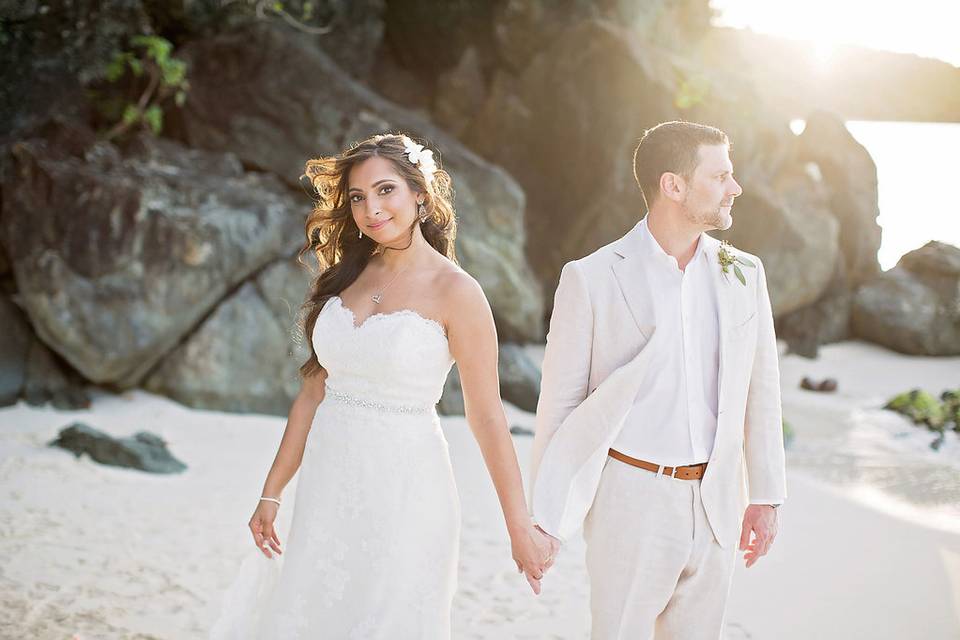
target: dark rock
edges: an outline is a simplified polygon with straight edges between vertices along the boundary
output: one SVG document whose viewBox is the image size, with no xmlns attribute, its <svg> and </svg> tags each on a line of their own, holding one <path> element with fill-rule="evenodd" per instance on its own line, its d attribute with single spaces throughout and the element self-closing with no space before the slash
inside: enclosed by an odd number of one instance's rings
<svg viewBox="0 0 960 640">
<path fill-rule="evenodd" d="M 540 371 L 521 346 L 516 344 L 506 343 L 500 345 L 498 369 L 499 374 L 501 395 L 503 399 L 528 412 L 535 412 L 539 397 L 541 377 Z"/>
<path fill-rule="evenodd" d="M 530 429 L 516 425 L 510 427 L 510 432 L 512 435 L 527 436 L 534 436 L 534 431 Z"/>
<path fill-rule="evenodd" d="M 663 56 L 654 51 L 644 56 L 635 51 L 625 33 L 610 24 L 592 21 L 569 28 L 551 42 L 516 78 L 502 72 L 494 77 L 487 100 L 464 135 L 466 142 L 486 157 L 504 166 L 526 189 L 532 214 L 528 225 L 531 241 L 528 252 L 541 279 L 550 280 L 565 260 L 581 256 L 629 228 L 642 214 L 642 203 L 629 166 L 635 141 L 642 133 L 645 119 L 649 124 L 666 119 L 673 112 L 672 97 L 658 86 L 657 67 Z M 629 103 L 630 109 L 618 108 Z"/>
<path fill-rule="evenodd" d="M 34 336 L 26 361 L 26 371 L 22 394 L 26 402 L 33 406 L 41 406 L 48 402 L 56 409 L 65 410 L 88 409 L 91 402 L 86 390 L 86 381 L 60 357 Z"/>
<path fill-rule="evenodd" d="M 753 182 L 736 201 L 733 211 L 734 223 L 729 231 L 713 233 L 716 237 L 730 242 L 738 247 L 760 256 L 763 261 L 771 303 L 775 316 L 781 316 L 815 303 L 824 296 L 837 270 L 837 261 L 841 259 L 838 244 L 838 223 L 824 207 L 804 196 L 796 196 L 791 189 Z M 793 179 L 812 188 L 811 183 L 794 174 Z"/>
<path fill-rule="evenodd" d="M 880 273 L 880 267 L 877 255 L 881 241 L 881 229 L 878 224 L 878 191 L 876 166 L 866 149 L 852 137 L 841 118 L 824 112 L 816 112 L 807 117 L 805 129 L 799 139 L 799 160 L 816 162 L 829 194 L 829 208 L 840 224 L 840 247 L 846 261 L 847 277 L 853 285 Z"/>
<path fill-rule="evenodd" d="M 115 438 L 103 432 L 81 423 L 74 423 L 61 430 L 57 438 L 48 444 L 73 452 L 78 458 L 85 453 L 96 462 L 107 465 L 133 468 L 149 472 L 166 474 L 179 473 L 187 469 L 186 465 L 170 454 L 164 440 L 152 433 L 141 431 L 130 437 Z"/>
<path fill-rule="evenodd" d="M 0 406 L 6 406 L 16 403 L 26 379 L 28 354 L 32 343 L 35 339 L 26 317 L 18 307 L 7 297 L 0 297 L 0 324 L 3 328 L 0 338 Z"/>
<path fill-rule="evenodd" d="M 318 20 L 328 27 L 329 33 L 315 37 L 315 42 L 342 68 L 358 79 L 364 80 L 369 78 L 381 48 L 380 44 L 384 36 L 384 24 L 383 15 L 387 4 L 386 0 L 326 0 L 318 5 Z"/>
<path fill-rule="evenodd" d="M 466 49 L 473 47 L 486 57 L 485 66 L 491 63 L 494 51 L 492 30 L 494 9 L 498 3 L 481 0 L 461 0 L 439 3 L 428 0 L 393 0 L 388 2 L 384 17 L 385 25 L 384 40 L 401 66 L 411 71 L 428 83 L 458 63 Z"/>
<path fill-rule="evenodd" d="M 465 410 L 464 399 L 458 370 L 455 364 L 451 370 L 445 383 L 441 399 L 437 406 L 438 413 L 442 415 L 455 416 L 461 416 L 465 415 Z"/>
<path fill-rule="evenodd" d="M 487 101 L 463 136 L 486 157 L 502 164 L 520 181 L 529 197 L 529 259 L 544 284 L 553 283 L 564 262 L 587 254 L 629 230 L 644 214 L 644 205 L 633 175 L 631 159 L 637 141 L 648 127 L 663 121 L 682 119 L 711 123 L 725 130 L 732 138 L 734 163 L 744 191 L 734 207 L 734 227 L 721 237 L 764 260 L 775 313 L 782 314 L 816 301 L 827 287 L 838 255 L 838 227 L 821 194 L 796 158 L 795 139 L 785 121 L 763 111 L 760 98 L 733 78 L 714 73 L 709 78 L 676 53 L 606 21 L 588 20 L 568 26 L 514 78 L 502 72 L 494 76 Z M 643 24 L 656 24 L 656 19 L 645 14 L 636 16 Z"/>
<path fill-rule="evenodd" d="M 843 255 L 838 260 L 834 277 L 824 294 L 814 303 L 783 315 L 776 320 L 776 336 L 787 343 L 790 352 L 812 359 L 818 356 L 819 346 L 848 339 L 850 335 L 850 322 L 853 299 L 853 293 L 849 288 L 846 281 Z"/>
<path fill-rule="evenodd" d="M 7 406 L 15 403 L 19 397 L 23 397 L 29 405 L 40 406 L 49 402 L 57 409 L 68 410 L 88 408 L 90 403 L 83 378 L 62 359 L 45 346 L 35 335 L 26 316 L 10 297 L 2 296 L 0 300 L 0 325 L 5 329 L 0 335 L 0 406 Z"/>
<path fill-rule="evenodd" d="M 903 353 L 919 355 L 960 355 L 960 248 L 938 242 L 931 242 L 923 247 L 905 255 L 894 268 L 865 283 L 856 291 L 852 317 L 852 329 L 857 336 Z"/>
<path fill-rule="evenodd" d="M 12 170 L 4 182 L 0 239 L 10 258 L 23 305 L 37 334 L 90 381 L 131 387 L 238 283 L 273 259 L 296 250 L 301 243 L 304 207 L 295 204 L 286 188 L 271 176 L 244 172 L 235 156 L 190 150 L 167 140 L 139 137 L 122 150 L 102 142 L 69 150 L 40 138 L 17 143 L 12 149 Z"/>
<path fill-rule="evenodd" d="M 433 116 L 437 123 L 453 135 L 459 136 L 468 125 L 485 98 L 486 88 L 476 49 L 470 47 L 463 55 L 457 66 L 446 72 L 438 78 L 433 107 Z"/>
<path fill-rule="evenodd" d="M 6 141 L 15 140 L 53 115 L 84 120 L 91 114 L 84 90 L 85 85 L 101 75 L 114 53 L 122 48 L 130 35 L 150 32 L 149 19 L 139 0 L 71 0 L 67 2 L 4 2 L 3 21 L 0 25 L 0 87 L 0 120 L 4 125 L 0 130 L 0 147 Z"/>
<path fill-rule="evenodd" d="M 500 392 L 503 399 L 526 411 L 536 412 L 541 375 L 539 370 L 520 345 L 505 343 L 500 345 L 500 351 L 498 363 L 498 373 L 500 380 Z M 464 399 L 458 369 L 454 365 L 446 381 L 441 399 L 438 405 L 438 412 L 443 415 L 465 415 Z"/>
<path fill-rule="evenodd" d="M 300 387 L 299 367 L 311 353 L 295 321 L 309 283 L 308 274 L 291 258 L 275 262 L 221 303 L 183 343 L 164 357 L 160 364 L 144 381 L 144 387 L 195 408 L 286 415 Z"/>
<path fill-rule="evenodd" d="M 423 118 L 389 102 L 352 80 L 329 58 L 298 35 L 262 24 L 187 45 L 181 54 L 191 63 L 191 90 L 183 112 L 182 131 L 191 146 L 236 154 L 246 165 L 275 173 L 297 188 L 306 158 L 339 153 L 346 145 L 378 132 L 401 130 L 426 139 L 442 156 L 442 164 L 454 177 L 458 218 L 458 255 L 464 268 L 479 280 L 489 299 L 503 339 L 540 340 L 543 336 L 543 293 L 524 260 L 524 195 L 516 183 L 500 169 L 489 164 Z"/>
<path fill-rule="evenodd" d="M 924 278 L 931 287 L 942 288 L 942 293 L 949 294 L 954 292 L 953 288 L 960 277 L 960 248 L 947 243 L 932 241 L 922 247 L 906 254 L 898 261 L 897 267 L 901 267 Z"/>
</svg>

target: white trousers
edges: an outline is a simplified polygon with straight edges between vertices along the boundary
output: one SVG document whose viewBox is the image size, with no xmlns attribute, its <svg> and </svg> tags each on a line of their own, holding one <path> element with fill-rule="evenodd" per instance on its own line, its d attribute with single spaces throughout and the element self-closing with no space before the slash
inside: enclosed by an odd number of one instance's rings
<svg viewBox="0 0 960 640">
<path fill-rule="evenodd" d="M 736 545 L 724 550 L 715 540 L 701 502 L 699 480 L 682 480 L 664 476 L 608 458 L 594 503 L 585 521 L 586 561 L 591 587 L 592 640 L 716 640 L 721 637 L 725 611 L 736 555 Z"/>
</svg>

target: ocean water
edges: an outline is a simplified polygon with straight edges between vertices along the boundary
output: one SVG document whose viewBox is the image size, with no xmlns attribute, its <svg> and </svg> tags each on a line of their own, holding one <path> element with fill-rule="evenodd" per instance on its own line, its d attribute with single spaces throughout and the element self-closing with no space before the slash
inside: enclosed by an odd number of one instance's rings
<svg viewBox="0 0 960 640">
<path fill-rule="evenodd" d="M 960 246 L 960 199 L 953 189 L 960 178 L 958 155 L 960 148 L 960 123 L 883 122 L 879 121 L 847 121 L 847 129 L 867 149 L 877 166 L 879 193 L 879 223 L 882 229 L 882 243 L 877 256 L 883 270 L 891 269 L 903 254 L 922 246 L 932 239 Z M 796 120 L 790 124 L 795 133 L 802 131 L 803 120 Z"/>
</svg>

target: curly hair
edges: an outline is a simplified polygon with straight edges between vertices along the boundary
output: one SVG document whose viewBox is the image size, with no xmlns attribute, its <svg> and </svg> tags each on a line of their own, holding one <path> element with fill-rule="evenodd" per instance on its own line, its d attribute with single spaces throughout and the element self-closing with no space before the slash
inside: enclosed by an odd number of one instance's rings
<svg viewBox="0 0 960 640">
<path fill-rule="evenodd" d="M 374 255 L 382 251 L 382 247 L 366 235 L 359 237 L 359 230 L 353 218 L 347 194 L 351 169 L 375 155 L 390 160 L 399 174 L 413 191 L 423 194 L 427 220 L 419 225 L 424 238 L 437 251 L 455 263 L 456 216 L 453 206 L 452 180 L 447 172 L 438 167 L 429 183 L 423 172 L 409 160 L 404 142 L 411 139 L 403 134 L 387 134 L 373 136 L 353 146 L 339 155 L 308 160 L 301 180 L 306 177 L 315 193 L 315 205 L 305 223 L 306 243 L 297 256 L 299 263 L 309 250 L 315 253 L 320 269 L 300 313 L 302 335 L 306 337 L 311 356 L 298 369 L 304 379 L 322 370 L 310 337 L 321 309 L 330 297 L 337 295 L 355 281 Z"/>
</svg>

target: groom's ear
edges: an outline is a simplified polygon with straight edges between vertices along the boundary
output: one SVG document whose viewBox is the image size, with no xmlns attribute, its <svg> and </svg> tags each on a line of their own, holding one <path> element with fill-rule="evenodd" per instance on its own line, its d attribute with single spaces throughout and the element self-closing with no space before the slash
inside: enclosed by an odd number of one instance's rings
<svg viewBox="0 0 960 640">
<path fill-rule="evenodd" d="M 678 174 L 670 172 L 665 172 L 661 175 L 659 184 L 660 190 L 660 195 L 678 203 L 682 202 L 686 188 L 686 183 L 683 177 Z"/>
</svg>

